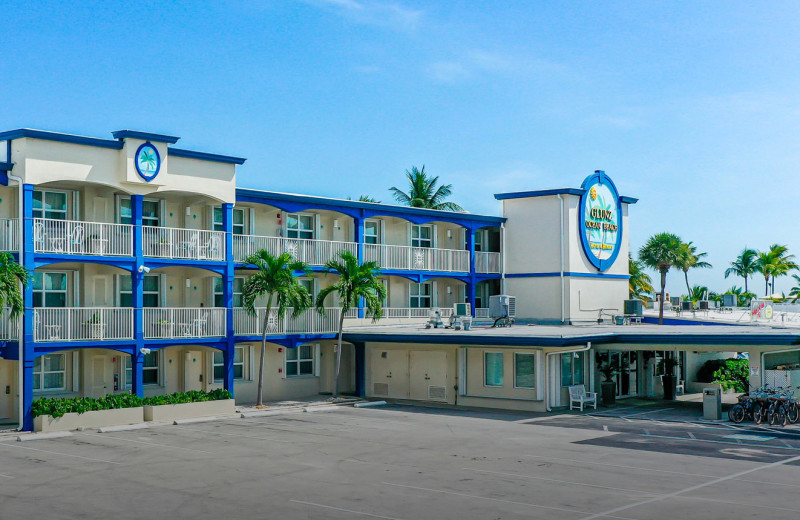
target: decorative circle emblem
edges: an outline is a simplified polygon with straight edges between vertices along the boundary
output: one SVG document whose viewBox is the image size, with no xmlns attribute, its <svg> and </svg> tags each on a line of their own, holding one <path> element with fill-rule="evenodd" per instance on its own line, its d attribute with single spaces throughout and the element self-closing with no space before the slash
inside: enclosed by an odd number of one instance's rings
<svg viewBox="0 0 800 520">
<path fill-rule="evenodd" d="M 584 180 L 581 188 L 585 191 L 581 198 L 580 209 L 580 235 L 585 255 L 591 264 L 600 271 L 605 271 L 613 265 L 619 253 L 622 236 L 622 204 L 617 190 L 612 180 L 602 171 L 598 170 Z"/>
<path fill-rule="evenodd" d="M 137 172 L 145 181 L 150 182 L 158 175 L 161 164 L 160 154 L 154 145 L 149 142 L 147 142 L 138 147 L 134 157 L 134 161 Z"/>
</svg>

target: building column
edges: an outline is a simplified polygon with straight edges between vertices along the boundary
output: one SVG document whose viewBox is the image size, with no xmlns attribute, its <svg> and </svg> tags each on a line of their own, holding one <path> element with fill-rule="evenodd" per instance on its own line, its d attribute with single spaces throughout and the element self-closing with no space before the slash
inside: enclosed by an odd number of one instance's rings
<svg viewBox="0 0 800 520">
<path fill-rule="evenodd" d="M 466 291 L 468 302 L 470 304 L 472 317 L 475 317 L 475 302 L 477 278 L 475 267 L 475 229 L 467 227 L 466 232 L 467 248 L 469 252 L 469 280 L 466 285 Z"/>
<path fill-rule="evenodd" d="M 364 238 L 364 219 L 361 217 L 353 217 L 354 224 L 355 236 L 354 238 L 357 245 L 357 257 L 360 265 L 364 263 L 364 246 L 363 242 Z M 358 307 L 358 318 L 362 319 L 365 317 L 364 302 L 364 298 L 359 298 Z"/>
<path fill-rule="evenodd" d="M 133 233 L 134 268 L 131 273 L 132 281 L 133 326 L 135 346 L 131 356 L 132 384 L 131 392 L 139 397 L 143 397 L 143 368 L 144 356 L 141 351 L 144 347 L 143 300 L 143 288 L 144 272 L 140 272 L 139 268 L 144 265 L 142 231 L 143 195 L 131 195 L 131 201 Z"/>
<path fill-rule="evenodd" d="M 32 405 L 33 399 L 33 370 L 35 357 L 34 342 L 35 311 L 33 303 L 33 279 L 23 288 L 23 298 L 25 310 L 23 317 L 22 344 L 22 358 L 17 361 L 22 364 L 22 381 L 20 381 L 20 390 L 22 397 L 22 426 L 24 431 L 33 431 Z M 33 202 L 33 196 L 34 186 L 30 184 L 24 184 L 21 188 L 23 192 L 23 257 L 19 259 L 20 263 L 26 267 L 34 265 Z"/>
<path fill-rule="evenodd" d="M 143 368 L 144 356 L 141 352 L 140 348 L 135 348 L 131 356 L 132 382 L 132 386 L 131 390 L 132 394 L 142 398 L 144 397 L 143 392 Z"/>
<path fill-rule="evenodd" d="M 223 357 L 225 370 L 224 379 L 224 388 L 234 395 L 234 376 L 233 367 L 235 352 L 235 342 L 233 288 L 235 270 L 233 250 L 233 204 L 227 203 L 222 205 L 223 229 L 225 233 L 225 267 L 222 279 L 223 291 L 223 304 L 226 309 L 226 324 L 225 347 L 223 351 Z"/>
<path fill-rule="evenodd" d="M 365 343 L 353 343 L 355 355 L 355 394 L 359 397 L 365 397 L 366 391 L 365 356 Z"/>
</svg>

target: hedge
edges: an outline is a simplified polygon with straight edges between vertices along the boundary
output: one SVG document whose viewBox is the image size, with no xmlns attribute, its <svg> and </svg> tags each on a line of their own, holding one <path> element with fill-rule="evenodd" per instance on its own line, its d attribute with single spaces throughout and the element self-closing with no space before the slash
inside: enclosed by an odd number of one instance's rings
<svg viewBox="0 0 800 520">
<path fill-rule="evenodd" d="M 113 409 L 141 407 L 146 405 L 153 406 L 169 404 L 176 404 L 231 399 L 232 397 L 228 390 L 218 389 L 209 392 L 197 391 L 184 392 L 150 397 L 143 399 L 131 394 L 110 394 L 100 398 L 85 397 L 65 398 L 40 398 L 32 403 L 32 413 L 34 417 L 49 415 L 55 418 L 60 417 L 67 413 L 76 413 L 81 414 L 85 412 Z"/>
</svg>

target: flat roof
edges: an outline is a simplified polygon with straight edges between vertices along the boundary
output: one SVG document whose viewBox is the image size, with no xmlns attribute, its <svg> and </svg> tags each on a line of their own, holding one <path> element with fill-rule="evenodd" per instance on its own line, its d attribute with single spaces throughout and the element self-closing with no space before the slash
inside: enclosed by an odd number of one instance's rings
<svg viewBox="0 0 800 520">
<path fill-rule="evenodd" d="M 608 344 L 613 343 L 669 344 L 684 345 L 774 345 L 779 346 L 800 345 L 800 330 L 765 326 L 707 325 L 657 325 L 645 323 L 619 326 L 608 324 L 574 325 L 515 325 L 511 327 L 493 328 L 487 325 L 473 326 L 471 331 L 437 328 L 425 329 L 423 324 L 405 325 L 374 325 L 359 327 L 345 327 L 343 339 L 353 342 L 385 342 L 474 345 L 549 346 L 553 347 L 582 345 L 588 342 Z"/>
<path fill-rule="evenodd" d="M 555 189 L 550 189 L 529 191 L 511 192 L 494 194 L 495 199 L 500 200 L 549 196 L 560 195 L 572 195 L 581 196 L 587 191 L 581 188 L 557 188 Z M 638 202 L 638 199 L 632 197 L 620 195 L 620 202 L 628 204 L 634 204 Z"/>
</svg>

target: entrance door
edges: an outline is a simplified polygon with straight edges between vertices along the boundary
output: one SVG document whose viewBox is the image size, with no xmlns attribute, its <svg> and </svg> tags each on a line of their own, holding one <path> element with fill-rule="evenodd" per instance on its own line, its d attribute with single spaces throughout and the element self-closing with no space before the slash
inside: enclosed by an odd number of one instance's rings
<svg viewBox="0 0 800 520">
<path fill-rule="evenodd" d="M 106 395 L 107 391 L 106 364 L 107 360 L 105 356 L 96 356 L 92 358 L 92 378 L 90 390 L 92 397 L 101 397 Z"/>
<path fill-rule="evenodd" d="M 409 395 L 409 355 L 407 351 L 393 350 L 376 350 L 371 360 L 371 378 L 373 383 L 372 394 L 377 397 L 386 397 L 398 399 L 407 399 Z"/>
<path fill-rule="evenodd" d="M 613 351 L 609 353 L 610 357 L 610 362 L 617 372 L 616 378 L 616 397 L 623 397 L 637 395 L 638 352 L 627 352 Z"/>
<path fill-rule="evenodd" d="M 423 400 L 447 401 L 447 394 L 446 353 L 434 351 L 410 351 L 409 385 L 410 399 Z"/>
<path fill-rule="evenodd" d="M 16 363 L 14 362 L 0 359 L 0 426 L 11 421 L 12 418 L 16 417 L 15 409 L 16 399 Z"/>
<path fill-rule="evenodd" d="M 184 371 L 184 391 L 202 390 L 202 353 L 198 351 L 190 351 L 185 354 Z"/>
</svg>

